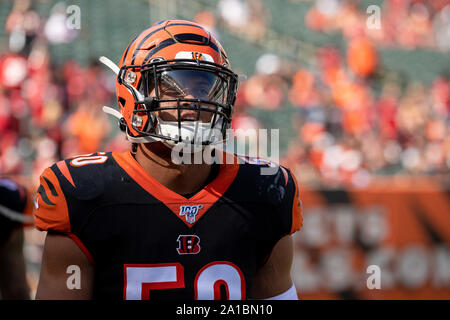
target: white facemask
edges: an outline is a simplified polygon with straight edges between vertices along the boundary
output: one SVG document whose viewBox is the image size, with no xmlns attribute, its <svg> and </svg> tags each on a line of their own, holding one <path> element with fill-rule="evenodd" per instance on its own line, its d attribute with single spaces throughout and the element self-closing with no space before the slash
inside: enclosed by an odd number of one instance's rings
<svg viewBox="0 0 450 320">
<path fill-rule="evenodd" d="M 213 118 L 209 123 L 204 123 L 200 121 L 182 121 L 180 129 L 178 127 L 178 121 L 164 121 L 158 117 L 156 117 L 157 122 L 156 133 L 165 136 L 171 137 L 174 140 L 161 139 L 161 138 L 149 136 L 145 137 L 133 137 L 126 131 L 127 138 L 130 142 L 137 143 L 144 143 L 161 141 L 162 142 L 169 147 L 172 148 L 178 143 L 184 143 L 186 146 L 191 145 L 191 141 L 194 141 L 194 145 L 200 146 L 204 142 L 208 142 L 212 145 L 217 145 L 222 143 L 228 137 L 223 138 L 221 131 L 223 120 L 221 119 L 217 120 L 215 126 L 212 127 Z M 116 74 L 118 74 L 119 70 L 118 66 L 109 59 L 102 56 L 99 60 L 108 67 Z M 104 106 L 102 111 L 119 119 L 123 118 L 120 112 L 110 107 Z M 132 89 L 139 99 L 143 99 L 143 95 L 133 87 Z M 177 142 L 180 134 L 183 142 Z"/>
<path fill-rule="evenodd" d="M 211 145 L 223 140 L 221 130 L 222 124 L 222 120 L 217 121 L 216 125 L 212 128 L 212 122 L 204 123 L 200 121 L 182 121 L 180 129 L 178 126 L 178 121 L 164 121 L 158 117 L 156 117 L 157 120 L 156 133 L 165 136 L 172 138 L 174 140 L 167 140 L 166 144 L 174 146 L 181 135 L 182 143 L 191 144 L 192 140 L 194 145 L 200 145 L 204 142 L 209 142 Z"/>
</svg>

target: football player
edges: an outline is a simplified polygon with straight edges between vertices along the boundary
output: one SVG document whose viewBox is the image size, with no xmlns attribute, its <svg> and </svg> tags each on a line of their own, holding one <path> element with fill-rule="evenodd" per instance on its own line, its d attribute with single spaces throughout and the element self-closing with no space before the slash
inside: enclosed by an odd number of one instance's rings
<svg viewBox="0 0 450 320">
<path fill-rule="evenodd" d="M 247 158 L 237 159 L 236 155 L 213 149 L 214 163 L 180 163 L 174 160 L 173 150 L 183 144 L 182 153 L 192 155 L 226 139 L 226 130 L 230 128 L 239 78 L 232 70 L 225 51 L 213 35 L 196 23 L 182 20 L 164 20 L 141 32 L 125 49 L 118 66 L 106 58 L 100 59 L 117 74 L 117 97 L 119 112 L 107 107 L 103 110 L 118 117 L 120 126 L 132 144 L 131 151 L 122 153 L 98 152 L 61 161 L 46 169 L 41 175 L 35 210 L 35 222 L 38 229 L 47 232 L 36 299 L 150 299 L 154 300 L 259 299 L 298 299 L 291 277 L 293 250 L 291 234 L 300 229 L 302 221 L 297 182 L 288 169 L 278 166 L 274 175 L 261 175 L 261 169 L 274 164 Z"/>
<path fill-rule="evenodd" d="M 31 223 L 28 206 L 29 203 L 26 189 L 11 179 L 1 178 L 0 181 L 0 297 L 5 300 L 26 300 L 30 299 L 30 292 L 28 284 L 26 280 L 26 269 L 23 251 L 24 237 L 24 233 L 23 226 Z M 28 210 L 28 215 L 23 214 Z"/>
</svg>

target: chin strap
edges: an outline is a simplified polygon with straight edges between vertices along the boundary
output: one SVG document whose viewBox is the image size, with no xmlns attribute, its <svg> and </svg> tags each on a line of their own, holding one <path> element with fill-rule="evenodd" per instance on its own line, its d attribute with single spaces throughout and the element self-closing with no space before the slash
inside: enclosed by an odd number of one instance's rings
<svg viewBox="0 0 450 320">
<path fill-rule="evenodd" d="M 167 146 L 171 147 L 175 146 L 178 142 L 172 141 L 166 141 L 160 138 L 150 136 L 140 137 L 134 137 L 130 135 L 127 127 L 126 134 L 127 140 L 133 143 L 145 143 L 161 141 L 164 142 Z M 107 106 L 103 106 L 102 110 L 107 114 L 111 115 L 119 120 L 123 118 L 122 114 L 117 110 Z M 158 120 L 164 123 L 164 125 L 168 126 L 172 126 L 177 128 L 179 122 L 165 122 Z M 210 146 L 218 145 L 223 143 L 226 139 L 210 143 Z M 211 124 L 207 124 L 203 124 L 206 126 Z M 202 123 L 197 125 L 203 125 Z M 191 144 L 186 144 L 187 146 Z M 188 128 L 191 129 L 193 128 Z"/>
<path fill-rule="evenodd" d="M 132 137 L 129 133 L 127 128 L 126 130 L 126 134 L 127 140 L 133 143 L 144 143 L 161 141 L 161 139 L 159 138 L 149 136 L 143 137 Z M 119 120 L 123 119 L 123 117 L 121 113 L 117 110 L 107 106 L 103 106 L 102 110 L 107 114 L 111 115 L 118 119 Z"/>
</svg>

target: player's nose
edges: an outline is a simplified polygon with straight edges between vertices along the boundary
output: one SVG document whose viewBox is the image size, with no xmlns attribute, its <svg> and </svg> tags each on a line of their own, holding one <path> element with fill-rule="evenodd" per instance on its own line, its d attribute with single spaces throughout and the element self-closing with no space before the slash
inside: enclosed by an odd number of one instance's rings
<svg viewBox="0 0 450 320">
<path fill-rule="evenodd" d="M 195 100 L 197 99 L 194 95 L 190 94 L 188 94 L 184 96 L 184 99 L 190 99 Z M 187 105 L 195 103 L 196 102 L 186 101 L 182 101 L 182 104 L 186 104 Z"/>
<path fill-rule="evenodd" d="M 182 100 L 180 104 L 183 107 L 195 107 L 195 109 L 197 109 L 198 103 L 195 101 L 193 100 L 198 100 L 191 94 L 184 96 L 184 99 L 191 100 L 193 101 L 190 101 Z M 191 110 L 182 110 L 182 114 L 184 112 L 190 111 Z"/>
<path fill-rule="evenodd" d="M 180 112 L 180 116 L 182 121 L 191 120 L 189 121 L 195 120 L 199 120 L 203 122 L 207 122 L 210 121 L 212 114 L 209 112 L 201 111 L 199 116 L 198 114 L 200 106 L 199 102 L 193 101 L 182 101 L 181 104 L 182 107 L 192 107 L 192 109 L 182 109 Z M 189 94 L 184 97 L 184 99 L 188 99 L 197 100 L 200 99 L 192 94 Z"/>
<path fill-rule="evenodd" d="M 182 120 L 193 120 L 197 119 L 197 113 L 196 102 L 190 101 L 182 101 L 181 104 L 182 107 L 194 107 L 191 109 L 184 109 L 180 110 L 181 121 Z M 193 95 L 188 95 L 183 98 L 187 99 L 195 99 Z"/>
</svg>

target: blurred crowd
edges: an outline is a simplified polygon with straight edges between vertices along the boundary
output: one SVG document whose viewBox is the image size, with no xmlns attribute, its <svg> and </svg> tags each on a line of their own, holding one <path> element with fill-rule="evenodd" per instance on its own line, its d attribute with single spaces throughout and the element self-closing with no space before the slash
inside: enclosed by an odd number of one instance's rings
<svg viewBox="0 0 450 320">
<path fill-rule="evenodd" d="M 317 32 L 341 32 L 345 40 L 351 40 L 357 37 L 364 36 L 371 40 L 377 47 L 395 47 L 411 49 L 422 48 L 430 48 L 448 52 L 450 48 L 450 2 L 446 0 L 395 0 L 377 1 L 373 4 L 363 9 L 359 0 L 286 0 L 290 3 L 312 3 L 305 17 L 305 23 L 308 28 Z M 226 25 L 228 29 L 243 33 L 250 39 L 262 39 L 270 26 L 271 19 L 279 19 L 279 17 L 272 17 L 270 10 L 266 8 L 261 0 L 219 0 L 217 10 L 218 16 Z M 205 13 L 199 17 L 207 24 L 212 25 L 211 18 L 206 18 L 207 14 Z"/>
<path fill-rule="evenodd" d="M 374 90 L 374 76 L 382 63 L 377 52 L 382 46 L 395 46 L 405 49 L 424 47 L 443 52 L 449 52 L 450 6 L 449 1 L 434 1 L 392 0 L 384 2 L 381 13 L 382 29 L 371 29 L 366 26 L 367 14 L 352 1 L 320 0 L 313 3 L 306 16 L 306 27 L 318 32 L 341 31 L 348 45 L 346 51 L 327 46 L 317 48 L 310 67 L 292 63 L 274 55 L 266 54 L 256 61 L 255 73 L 242 83 L 238 95 L 233 123 L 235 128 L 262 127 L 261 120 L 251 115 L 254 108 L 277 112 L 288 112 L 287 104 L 293 106 L 292 123 L 296 135 L 291 138 L 287 152 L 283 155 L 282 163 L 293 169 L 302 183 L 313 185 L 364 187 L 376 175 L 432 175 L 446 180 L 450 165 L 449 112 L 450 81 L 446 75 L 437 76 L 431 85 L 409 82 L 403 85 L 395 75 L 383 78 L 380 93 Z M 76 61 L 68 60 L 62 65 L 54 65 L 49 52 L 49 45 L 75 41 L 78 35 L 63 25 L 64 6 L 58 3 L 47 17 L 42 17 L 32 8 L 31 1 L 17 0 L 6 21 L 5 29 L 9 36 L 9 47 L 0 54 L 0 173 L 4 175 L 24 175 L 35 181 L 44 168 L 65 157 L 97 151 L 126 150 L 129 146 L 123 135 L 118 132 L 116 124 L 102 112 L 102 105 L 115 105 L 115 76 L 93 60 L 89 66 L 81 66 Z M 215 32 L 219 21 L 224 23 L 232 33 L 244 29 L 249 40 L 263 38 L 270 25 L 270 11 L 258 0 L 219 0 L 216 12 L 206 11 L 200 12 L 195 19 Z"/>
<path fill-rule="evenodd" d="M 255 63 L 255 71 L 240 85 L 233 118 L 233 128 L 263 128 L 265 120 L 255 116 L 255 111 L 263 111 L 272 118 L 288 113 L 294 135 L 289 140 L 287 151 L 282 156 L 281 163 L 291 168 L 301 184 L 312 187 L 363 187 L 379 176 L 411 176 L 428 175 L 444 183 L 449 183 L 450 171 L 450 80 L 448 74 L 437 75 L 431 84 L 412 82 L 393 73 L 380 77 L 379 72 L 383 65 L 379 53 L 385 47 L 405 50 L 426 49 L 450 54 L 450 1 L 383 0 L 379 17 L 382 28 L 377 28 L 377 21 L 367 17 L 377 18 L 376 10 L 368 14 L 356 1 L 338 0 L 284 0 L 292 3 L 299 2 L 311 4 L 305 18 L 305 24 L 311 31 L 341 33 L 346 44 L 345 50 L 330 46 L 317 47 L 307 66 L 272 54 L 264 54 Z M 57 2 L 45 18 L 36 11 L 31 0 L 16 0 L 3 26 L 9 40 L 0 46 L 0 176 L 13 176 L 34 192 L 40 172 L 55 162 L 67 157 L 99 151 L 121 151 L 131 148 L 115 122 L 101 111 L 103 105 L 115 106 L 115 76 L 94 60 L 86 67 L 71 59 L 57 65 L 51 58 L 50 46 L 77 41 L 78 32 L 66 28 L 65 3 Z M 271 21 L 277 19 L 261 0 L 218 0 L 214 10 L 200 11 L 194 19 L 221 37 L 219 31 L 222 27 L 251 41 L 263 41 L 271 27 Z M 25 251 L 29 271 L 27 275 L 31 291 L 35 292 L 42 254 L 43 233 L 27 231 Z M 286 139 L 283 127 L 279 139 Z"/>
<path fill-rule="evenodd" d="M 450 49 L 450 1 L 430 1 L 394 0 L 384 1 L 382 6 L 367 12 L 358 6 L 358 1 L 318 0 L 312 4 L 305 17 L 306 26 L 316 32 L 341 32 L 347 45 L 345 52 L 330 46 L 317 47 L 308 66 L 294 64 L 271 54 L 263 55 L 256 63 L 256 71 L 241 87 L 236 104 L 235 123 L 247 128 L 261 126 L 257 119 L 249 115 L 249 108 L 261 108 L 281 113 L 288 103 L 295 108 L 292 118 L 292 126 L 297 135 L 292 139 L 282 162 L 293 170 L 303 184 L 314 186 L 340 186 L 365 187 L 375 176 L 418 175 L 431 175 L 444 184 L 450 181 L 450 136 L 449 132 L 450 80 L 445 71 L 436 77 L 431 85 L 402 80 L 394 72 L 380 77 L 378 71 L 383 67 L 378 51 L 384 47 L 398 48 L 404 50 L 423 48 L 448 53 Z M 219 16 L 231 30 L 253 30 L 259 27 L 259 32 L 250 32 L 247 36 L 249 40 L 264 36 L 271 18 L 261 6 L 261 1 L 220 0 L 219 5 Z M 198 17 L 203 21 L 204 13 Z"/>
<path fill-rule="evenodd" d="M 65 27 L 65 6 L 59 3 L 54 6 L 49 17 L 45 19 L 32 9 L 32 1 L 21 0 L 16 2 L 6 21 L 5 29 L 9 35 L 9 50 L 0 56 L 0 173 L 4 175 L 27 176 L 31 183 L 37 183 L 39 174 L 48 166 L 62 158 L 94 152 L 100 149 L 115 149 L 116 141 L 119 149 L 128 147 L 122 136 L 111 139 L 107 139 L 113 129 L 101 107 L 114 101 L 115 89 L 115 80 L 113 74 L 106 71 L 95 60 L 88 66 L 82 67 L 75 61 L 69 60 L 60 66 L 52 63 L 48 45 L 70 41 L 77 37 Z"/>
<path fill-rule="evenodd" d="M 308 13 L 305 20 L 307 26 L 313 30 L 321 32 L 341 31 L 345 39 L 350 40 L 359 36 L 366 36 L 378 47 L 397 47 L 410 49 L 421 48 L 431 48 L 446 51 L 450 50 L 450 2 L 446 0 L 435 0 L 431 1 L 417 0 L 392 0 L 382 1 L 382 7 L 374 6 L 369 6 L 366 11 L 361 9 L 358 5 L 359 1 L 318 0 Z M 381 21 L 373 21 L 377 19 Z"/>
</svg>

